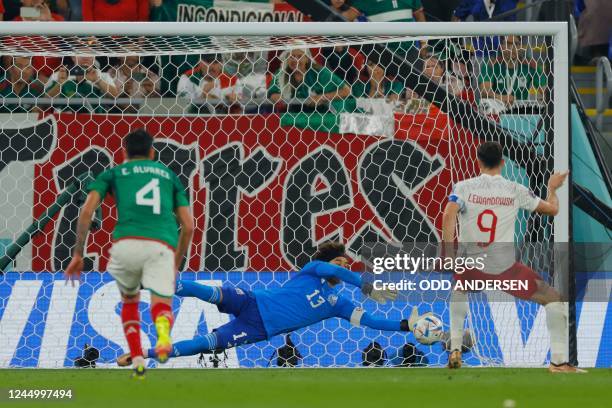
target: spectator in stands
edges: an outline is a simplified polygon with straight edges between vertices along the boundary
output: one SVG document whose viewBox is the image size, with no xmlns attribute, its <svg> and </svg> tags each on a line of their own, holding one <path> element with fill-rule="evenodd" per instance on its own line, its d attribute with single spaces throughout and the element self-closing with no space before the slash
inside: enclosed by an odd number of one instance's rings
<svg viewBox="0 0 612 408">
<path fill-rule="evenodd" d="M 353 0 L 352 5 L 358 10 L 366 15 L 368 21 L 377 22 L 425 22 L 426 18 L 424 10 L 422 6 L 421 0 L 379 0 L 375 1 L 369 0 Z M 412 52 L 415 48 L 413 42 L 405 42 L 398 44 L 391 43 L 391 46 L 397 47 L 397 49 L 408 52 L 407 60 L 415 60 L 417 56 Z M 420 41 L 419 44 L 421 57 L 428 54 L 427 41 Z"/>
<path fill-rule="evenodd" d="M 518 100 L 529 100 L 530 89 L 535 89 L 538 95 L 542 94 L 542 90 L 546 83 L 546 78 L 540 67 L 533 67 L 525 59 L 520 36 L 511 35 L 502 38 L 500 48 L 500 55 L 483 65 L 480 73 L 479 80 L 481 99 L 492 99 L 503 103 L 506 107 L 510 107 Z"/>
<path fill-rule="evenodd" d="M 404 87 L 399 82 L 393 81 L 386 77 L 384 69 L 379 65 L 368 60 L 365 71 L 361 77 L 352 87 L 352 93 L 355 98 L 358 98 L 358 107 L 368 112 L 375 113 L 388 113 L 396 109 L 399 104 L 400 97 L 404 92 Z"/>
<path fill-rule="evenodd" d="M 14 21 L 64 21 L 64 17 L 61 15 L 52 11 L 53 6 L 51 0 L 21 0 L 20 14 L 14 18 Z"/>
<path fill-rule="evenodd" d="M 432 104 L 424 95 L 417 93 L 414 89 L 406 88 L 406 99 L 405 112 L 415 114 L 426 113 L 431 110 Z M 429 77 L 432 81 L 442 85 L 442 80 L 444 76 L 444 70 L 442 65 L 436 57 L 431 56 L 422 61 L 422 65 L 421 67 L 423 75 Z"/>
<path fill-rule="evenodd" d="M 475 21 L 486 21 L 501 14 L 516 9 L 518 0 L 462 0 L 458 7 L 454 10 L 452 21 L 466 21 L 470 16 Z M 487 36 L 485 37 L 478 37 L 473 39 L 473 45 L 478 56 L 487 56 L 499 48 L 499 36 Z M 516 14 L 511 15 L 502 19 L 502 21 L 516 21 Z"/>
<path fill-rule="evenodd" d="M 290 103 L 299 107 L 291 110 L 326 110 L 330 108 L 338 112 L 355 110 L 355 102 L 351 95 L 351 90 L 347 83 L 333 73 L 327 68 L 316 63 L 313 59 L 308 49 L 295 48 L 283 52 L 280 57 L 281 61 L 281 67 L 274 75 L 268 90 L 268 97 L 275 103 L 279 102 Z"/>
<path fill-rule="evenodd" d="M 610 37 L 612 39 L 612 5 L 610 0 L 582 0 L 578 6 L 581 11 L 578 22 L 578 36 L 580 48 L 579 53 L 588 63 L 595 63 L 590 59 L 608 55 Z"/>
<path fill-rule="evenodd" d="M 21 0 L 21 4 L 20 15 L 14 18 L 14 21 L 46 21 L 44 22 L 54 21 L 59 22 L 64 21 L 64 17 L 52 11 L 52 2 L 49 0 Z M 38 78 L 43 82 L 46 82 L 53 72 L 61 66 L 62 59 L 58 57 L 52 57 L 34 56 L 32 59 L 32 67 L 36 70 Z M 48 40 L 41 36 L 31 37 L 31 42 L 43 48 Z M 25 46 L 31 46 L 31 43 Z"/>
<path fill-rule="evenodd" d="M 428 20 L 432 21 L 451 21 L 454 11 L 459 4 L 461 0 L 422 0 L 422 4 L 426 13 Z"/>
<path fill-rule="evenodd" d="M 449 92 L 456 96 L 461 96 L 464 89 L 464 85 L 460 79 L 453 75 L 450 71 L 445 69 L 445 66 L 439 58 L 435 56 L 429 56 L 424 62 L 423 74 L 427 76 L 432 80 L 445 88 Z"/>
<path fill-rule="evenodd" d="M 20 9 L 22 6 L 21 0 L 2 0 L 3 18 L 4 21 L 12 21 L 20 15 Z"/>
<path fill-rule="evenodd" d="M 51 0 L 52 2 L 55 13 L 63 17 L 64 20 L 70 20 L 72 17 L 71 13 L 72 13 L 70 1 L 72 0 Z"/>
<path fill-rule="evenodd" d="M 474 21 L 485 21 L 500 14 L 516 9 L 519 0 L 462 0 L 453 13 L 453 21 L 465 21 L 471 16 Z M 512 21 L 516 20 L 516 14 L 503 19 L 503 21 Z"/>
<path fill-rule="evenodd" d="M 336 75 L 347 82 L 350 85 L 354 84 L 358 78 L 359 74 L 355 59 L 351 52 L 347 46 L 336 46 L 334 47 L 326 47 L 321 50 L 321 55 L 324 60 L 324 65 Z"/>
<path fill-rule="evenodd" d="M 177 87 L 177 95 L 182 98 L 187 98 L 192 101 L 191 113 L 212 113 L 216 112 L 220 113 L 227 112 L 239 101 L 240 85 L 237 76 L 224 73 L 221 57 L 214 54 L 208 54 L 201 57 L 200 61 L 196 67 L 185 72 L 180 78 Z"/>
<path fill-rule="evenodd" d="M 461 74 L 462 64 L 455 60 L 451 60 L 447 50 L 443 55 L 449 59 L 443 60 L 441 56 L 431 56 L 426 58 L 423 62 L 423 66 L 422 71 L 424 75 L 444 89 L 449 95 L 453 95 L 469 102 L 474 103 L 474 93 L 465 84 L 464 79 L 457 75 L 455 69 Z M 429 112 L 429 114 L 434 114 L 439 110 L 429 101 L 431 100 L 424 97 L 427 95 L 420 95 L 408 88 L 407 93 L 407 110 L 413 113 L 422 113 Z"/>
<path fill-rule="evenodd" d="M 10 63 L 0 84 L 0 98 L 37 98 L 43 95 L 44 91 L 44 84 L 37 79 L 35 70 L 32 65 L 29 57 L 16 56 L 9 59 Z M 26 112 L 38 109 L 33 101 L 8 101 L 0 105 L 0 112 Z"/>
<path fill-rule="evenodd" d="M 138 95 L 144 98 L 160 98 L 161 96 L 159 89 L 159 77 L 155 74 L 150 71 L 149 70 L 149 74 L 140 81 L 139 86 L 137 92 Z"/>
<path fill-rule="evenodd" d="M 223 71 L 230 75 L 236 75 L 243 78 L 253 74 L 266 74 L 268 63 L 265 53 L 261 52 L 235 52 L 223 55 Z M 234 44 L 239 47 L 243 44 L 240 43 Z M 248 47 L 251 45 L 247 43 L 243 47 Z"/>
<path fill-rule="evenodd" d="M 94 57 L 78 55 L 71 58 L 72 64 L 67 64 L 60 67 L 49 79 L 45 87 L 46 96 L 53 97 L 78 98 L 115 98 L 119 96 L 120 92 L 116 86 L 112 77 L 106 72 L 102 72 L 99 68 Z M 89 103 L 83 104 L 79 110 L 85 110 L 89 107 L 94 111 L 104 111 L 98 102 Z"/>
<path fill-rule="evenodd" d="M 69 18 L 67 18 L 68 20 L 75 21 L 82 21 L 82 0 L 67 0 L 68 4 L 69 14 Z"/>
<path fill-rule="evenodd" d="M 53 19 L 44 21 L 61 21 L 56 17 L 59 16 L 63 20 L 69 16 L 71 7 L 69 3 L 71 1 L 78 1 L 76 0 L 51 0 L 47 1 L 33 0 L 0 0 L 0 20 L 9 21 L 21 21 L 16 18 L 30 18 L 37 17 L 36 11 L 30 9 L 33 8 L 38 8 L 40 3 L 45 3 L 52 13 Z M 26 10 L 22 10 L 22 6 L 26 8 Z M 26 14 L 22 17 L 22 12 Z M 45 14 L 41 17 L 45 18 Z M 37 19 L 33 21 L 39 21 Z"/>
<path fill-rule="evenodd" d="M 365 14 L 369 21 L 376 22 L 413 22 L 415 21 L 422 22 L 426 21 L 426 19 L 422 5 L 421 0 L 380 0 L 376 1 L 366 0 L 353 0 L 352 4 L 356 9 Z"/>
<path fill-rule="evenodd" d="M 321 55 L 323 57 L 325 66 L 342 79 L 344 79 L 351 86 L 358 78 L 359 70 L 355 65 L 355 59 L 351 52 L 347 46 L 342 45 L 340 46 L 322 48 Z M 328 0 L 328 2 L 334 10 L 345 17 L 349 21 L 367 21 L 366 16 L 354 7 L 350 5 L 351 1 L 339 0 Z"/>
<path fill-rule="evenodd" d="M 367 17 L 362 13 L 354 7 L 351 6 L 349 0 L 328 0 L 328 2 L 333 9 L 337 12 L 345 17 L 349 21 L 367 21 Z"/>
<path fill-rule="evenodd" d="M 149 21 L 149 4 L 150 0 L 82 0 L 82 17 L 83 21 Z M 154 1 L 154 6 L 158 2 Z"/>
<path fill-rule="evenodd" d="M 236 77 L 239 84 L 239 93 L 237 94 L 248 113 L 253 113 L 258 112 L 260 101 L 266 98 L 268 63 L 266 53 L 262 52 L 235 52 L 223 55 L 223 72 L 231 77 Z M 249 106 L 249 102 L 257 102 L 255 106 Z M 242 39 L 235 45 L 240 47 Z M 246 48 L 250 44 L 244 44 Z"/>
<path fill-rule="evenodd" d="M 127 97 L 140 98 L 147 96 L 152 93 L 159 93 L 159 78 L 157 75 L 142 64 L 139 56 L 128 56 L 120 58 L 118 66 L 111 68 L 108 72 L 113 79 L 119 92 Z M 149 81 L 153 86 L 153 92 L 149 92 Z M 147 81 L 147 87 L 142 87 L 145 80 Z"/>
</svg>

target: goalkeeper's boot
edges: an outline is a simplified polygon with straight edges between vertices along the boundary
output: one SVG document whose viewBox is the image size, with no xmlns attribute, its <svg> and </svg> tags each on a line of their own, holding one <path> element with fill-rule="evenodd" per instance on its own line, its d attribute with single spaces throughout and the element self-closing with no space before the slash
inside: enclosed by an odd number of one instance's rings
<svg viewBox="0 0 612 408">
<path fill-rule="evenodd" d="M 451 369 L 457 369 L 461 368 L 462 364 L 462 356 L 461 351 L 457 350 L 453 350 L 449 355 L 448 364 L 448 368 Z"/>
<path fill-rule="evenodd" d="M 587 373 L 588 371 L 571 365 L 568 363 L 557 364 L 551 363 L 549 367 L 549 372 L 554 373 Z"/>
<path fill-rule="evenodd" d="M 158 361 L 163 364 L 168 361 L 169 355 L 172 350 L 172 341 L 170 336 L 170 332 L 171 328 L 169 319 L 165 316 L 159 316 L 155 321 L 155 325 L 157 333 L 157 342 L 155 347 L 155 351 Z"/>
<path fill-rule="evenodd" d="M 117 358 L 117 365 L 121 367 L 126 367 L 132 365 L 132 359 L 130 353 L 125 353 Z"/>
</svg>

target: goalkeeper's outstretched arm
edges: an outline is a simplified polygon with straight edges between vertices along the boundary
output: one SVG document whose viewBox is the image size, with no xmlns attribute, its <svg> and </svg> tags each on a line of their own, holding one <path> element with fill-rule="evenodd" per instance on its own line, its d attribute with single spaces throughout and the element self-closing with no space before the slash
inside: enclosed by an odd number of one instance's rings
<svg viewBox="0 0 612 408">
<path fill-rule="evenodd" d="M 360 275 L 345 268 L 332 263 L 318 262 L 314 268 L 314 273 L 319 277 L 326 279 L 335 278 L 360 288 L 362 293 L 378 303 L 385 304 L 387 300 L 395 300 L 397 297 L 397 291 L 385 289 L 383 290 L 375 290 L 371 283 L 363 281 Z"/>
<path fill-rule="evenodd" d="M 375 317 L 369 314 L 359 307 L 354 308 L 350 314 L 346 316 L 340 316 L 356 326 L 365 326 L 376 330 L 387 331 L 402 331 L 406 332 L 411 331 L 418 321 L 422 318 L 433 314 L 430 312 L 420 315 L 416 306 L 414 306 L 409 319 L 395 320 Z"/>
<path fill-rule="evenodd" d="M 400 321 L 396 320 L 391 320 L 383 318 L 378 318 L 371 315 L 364 312 L 360 320 L 360 325 L 368 327 L 374 329 L 384 331 L 410 331 L 408 320 L 404 319 Z"/>
</svg>

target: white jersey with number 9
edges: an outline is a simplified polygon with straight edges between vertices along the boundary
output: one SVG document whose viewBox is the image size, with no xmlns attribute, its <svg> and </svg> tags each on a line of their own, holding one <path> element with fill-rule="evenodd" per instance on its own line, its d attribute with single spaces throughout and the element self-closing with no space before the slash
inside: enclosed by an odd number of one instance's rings
<svg viewBox="0 0 612 408">
<path fill-rule="evenodd" d="M 514 252 L 511 245 L 491 245 L 495 243 L 513 243 L 516 220 L 520 208 L 532 212 L 537 208 L 540 198 L 523 185 L 506 179 L 500 175 L 492 176 L 483 174 L 479 176 L 458 182 L 454 187 L 448 201 L 459 204 L 459 242 L 465 254 L 471 256 L 480 256 L 485 255 L 485 272 L 496 274 L 503 272 L 514 264 L 515 260 Z"/>
</svg>

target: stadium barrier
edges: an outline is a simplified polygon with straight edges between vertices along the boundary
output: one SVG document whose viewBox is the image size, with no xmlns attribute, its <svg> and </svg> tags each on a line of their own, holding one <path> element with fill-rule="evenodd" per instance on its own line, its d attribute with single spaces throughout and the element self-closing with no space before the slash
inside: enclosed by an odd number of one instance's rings
<svg viewBox="0 0 612 408">
<path fill-rule="evenodd" d="M 120 295 L 109 274 L 94 272 L 84 274 L 80 285 L 66 285 L 61 273 L 9 272 L 0 284 L 0 368 L 17 367 L 59 368 L 73 366 L 86 344 L 96 347 L 100 352 L 99 367 L 114 367 L 116 358 L 127 350 L 120 322 Z M 465 358 L 469 365 L 482 365 L 493 359 L 507 366 L 543 366 L 547 360 L 548 349 L 546 328 L 544 310 L 530 303 L 520 302 L 488 304 L 485 311 L 478 310 L 481 321 L 475 328 L 476 337 L 487 337 L 486 361 L 474 353 L 466 353 Z M 339 319 L 332 319 L 294 332 L 291 337 L 304 358 L 301 365 L 310 367 L 361 366 L 361 352 L 372 340 L 380 343 L 390 354 L 408 342 L 417 343 L 411 334 L 389 333 L 353 326 Z M 612 328 L 604 316 L 609 312 L 609 302 L 583 302 L 580 298 L 577 303 L 578 317 L 578 343 L 582 366 L 609 367 L 612 363 Z M 215 306 L 193 298 L 174 300 L 176 323 L 173 331 L 174 341 L 189 339 L 207 332 L 229 321 L 229 316 L 218 312 Z M 258 289 L 282 285 L 289 277 L 288 272 L 182 272 L 181 278 L 216 285 L 227 284 L 249 289 Z M 227 360 L 223 360 L 222 367 L 266 367 L 275 349 L 285 344 L 283 336 L 276 336 L 272 340 L 227 350 Z M 409 308 L 404 296 L 398 301 L 382 307 L 369 301 L 362 302 L 366 311 L 396 319 L 401 319 Z M 143 322 L 142 346 L 147 349 L 155 341 L 155 331 L 150 319 L 148 292 L 142 296 L 141 311 Z M 431 346 L 417 345 L 433 366 L 444 365 L 446 354 L 439 343 Z M 162 367 L 199 368 L 198 356 L 175 358 Z M 431 303 L 432 311 L 448 322 L 448 309 L 444 300 Z M 358 292 L 345 286 L 340 293 L 361 304 L 363 298 Z M 585 284 L 595 287 L 602 284 L 601 277 L 594 276 Z M 525 338 L 520 347 L 510 339 Z M 497 335 L 490 337 L 491 325 Z M 449 294 L 439 293 L 441 300 Z M 472 308 L 480 307 L 473 303 Z"/>
</svg>

